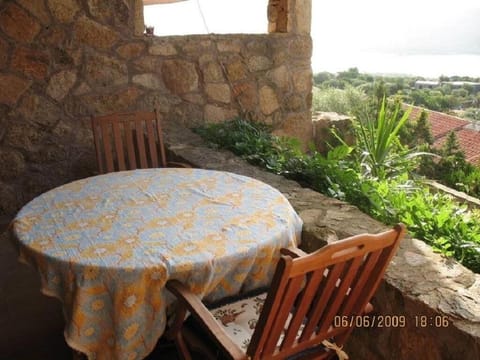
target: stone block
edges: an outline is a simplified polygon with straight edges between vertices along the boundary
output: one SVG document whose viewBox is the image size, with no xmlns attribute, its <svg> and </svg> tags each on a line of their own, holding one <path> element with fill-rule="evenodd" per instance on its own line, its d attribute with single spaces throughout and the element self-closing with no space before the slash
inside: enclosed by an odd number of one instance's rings
<svg viewBox="0 0 480 360">
<path fill-rule="evenodd" d="M 225 108 L 210 104 L 206 104 L 204 111 L 204 118 L 206 122 L 211 123 L 217 123 L 232 119 L 238 116 L 238 111 L 234 109 L 229 108 Z"/>
<path fill-rule="evenodd" d="M 72 70 L 65 70 L 53 75 L 50 80 L 46 91 L 49 96 L 58 101 L 61 101 L 65 97 L 76 82 L 77 78 L 76 71 Z"/>
<path fill-rule="evenodd" d="M 296 138 L 301 142 L 303 150 L 307 150 L 307 146 L 312 139 L 312 128 L 311 115 L 310 111 L 303 111 L 305 112 L 291 113 L 287 114 L 283 119 L 281 125 L 275 128 L 274 133 L 275 135 L 292 137 Z"/>
<path fill-rule="evenodd" d="M 77 13 L 80 9 L 79 5 L 76 0 L 48 0 L 47 3 L 50 10 L 54 16 L 59 22 L 64 23 L 71 23 L 74 19 Z"/>
<path fill-rule="evenodd" d="M 217 48 L 219 52 L 227 52 L 238 53 L 241 51 L 242 47 L 242 41 L 239 39 L 229 39 L 227 40 L 219 40 L 217 43 Z"/>
<path fill-rule="evenodd" d="M 35 94 L 31 94 L 24 98 L 17 110 L 19 114 L 23 116 L 26 119 L 45 128 L 53 128 L 63 116 L 63 112 L 61 108 L 45 97 Z"/>
<path fill-rule="evenodd" d="M 248 59 L 248 68 L 250 72 L 263 71 L 268 69 L 272 66 L 272 62 L 271 59 L 265 56 L 253 56 Z"/>
<path fill-rule="evenodd" d="M 31 43 L 41 30 L 41 26 L 39 22 L 24 10 L 20 7 L 12 2 L 10 2 L 0 13 L 0 29 L 4 31 L 8 36 L 17 41 L 25 43 Z"/>
<path fill-rule="evenodd" d="M 259 100 L 256 83 L 253 81 L 241 81 L 243 82 L 238 82 L 233 85 L 233 91 L 234 95 L 242 105 L 244 110 L 256 110 Z"/>
<path fill-rule="evenodd" d="M 167 88 L 173 93 L 177 95 L 198 90 L 199 82 L 199 77 L 194 63 L 183 60 L 165 60 L 161 67 L 162 78 Z"/>
<path fill-rule="evenodd" d="M 289 73 L 288 69 L 286 65 L 281 65 L 281 66 L 274 68 L 267 72 L 267 78 L 271 81 L 280 89 L 284 91 L 288 89 L 290 85 L 289 80 Z"/>
<path fill-rule="evenodd" d="M 0 84 L 3 84 L 0 87 L 0 104 L 4 104 L 12 106 L 16 104 L 20 97 L 31 85 L 32 81 L 17 77 L 13 75 L 7 74 L 0 74 Z"/>
<path fill-rule="evenodd" d="M 129 60 L 136 58 L 138 58 L 144 51 L 146 47 L 145 43 L 141 42 L 132 42 L 119 46 L 117 49 L 117 53 L 123 58 Z"/>
<path fill-rule="evenodd" d="M 18 193 L 15 188 L 15 187 L 9 184 L 0 181 L 0 216 L 4 215 L 8 215 L 9 217 L 13 218 L 14 214 L 19 210 L 22 205 L 22 199 L 19 198 Z M 0 170 L 0 173 L 3 173 L 3 170 Z"/>
<path fill-rule="evenodd" d="M 336 146 L 341 144 L 336 137 L 331 133 L 335 130 L 338 134 L 347 144 L 352 145 L 355 143 L 355 139 L 353 125 L 350 117 L 330 112 L 319 112 L 312 118 L 313 130 L 313 141 L 316 148 L 320 153 L 325 154 L 330 150 L 331 146 Z"/>
<path fill-rule="evenodd" d="M 209 39 L 205 39 L 200 36 L 191 36 L 185 38 L 182 47 L 182 51 L 186 54 L 191 55 L 214 51 L 213 42 Z"/>
<path fill-rule="evenodd" d="M 310 68 L 306 69 L 300 70 L 293 72 L 293 83 L 295 91 L 302 93 L 312 92 L 311 91 L 312 87 L 313 77 L 312 72 Z"/>
<path fill-rule="evenodd" d="M 66 37 L 66 34 L 62 26 L 56 23 L 49 26 L 48 29 L 44 29 L 40 34 L 38 38 L 38 44 L 49 47 L 53 47 L 53 49 L 61 49 L 65 52 L 64 46 Z"/>
<path fill-rule="evenodd" d="M 17 0 L 17 4 L 18 3 L 26 9 L 34 16 L 39 19 L 42 24 L 46 25 L 50 24 L 51 20 L 51 19 L 44 2 L 42 1 L 21 0 Z"/>
<path fill-rule="evenodd" d="M 220 102 L 229 104 L 231 100 L 231 93 L 230 88 L 227 84 L 223 83 L 217 83 L 219 84 L 213 83 L 215 84 L 206 84 L 205 86 L 205 90 L 207 95 L 211 100 Z"/>
<path fill-rule="evenodd" d="M 118 26 L 125 26 L 128 22 L 130 15 L 128 2 L 121 0 L 112 0 L 108 1 L 100 0 L 87 0 L 87 4 L 91 14 L 96 19 L 103 23 Z"/>
<path fill-rule="evenodd" d="M 116 85 L 123 85 L 128 83 L 128 77 L 127 66 L 124 62 L 112 57 L 98 53 L 92 52 L 86 55 L 85 70 L 85 79 L 92 88 L 97 87 L 108 87 Z"/>
<path fill-rule="evenodd" d="M 280 107 L 279 104 L 277 96 L 274 90 L 270 87 L 265 85 L 266 86 L 261 87 L 259 91 L 259 102 L 261 110 L 264 115 L 270 115 Z"/>
<path fill-rule="evenodd" d="M 118 34 L 110 28 L 101 24 L 90 19 L 85 16 L 81 16 L 76 22 L 74 28 L 74 38 L 76 42 L 87 45 L 93 48 L 104 50 L 109 49 L 116 43 L 119 38 Z"/>
<path fill-rule="evenodd" d="M 88 109 L 88 113 L 83 115 L 100 114 L 105 114 L 122 111 L 127 111 L 132 108 L 138 99 L 143 93 L 142 91 L 135 87 L 129 87 L 129 88 L 120 90 L 111 94 L 104 94 L 100 95 L 92 94 L 85 95 L 81 97 L 81 102 L 84 107 Z"/>
<path fill-rule="evenodd" d="M 295 24 L 295 28 L 294 32 L 297 34 L 304 34 L 309 35 L 311 31 L 312 12 L 312 0 L 295 0 L 295 18 L 294 22 Z"/>
<path fill-rule="evenodd" d="M 293 94 L 287 95 L 284 100 L 284 107 L 286 111 L 291 112 L 297 112 L 307 110 L 307 108 L 304 96 L 297 94 Z"/>
<path fill-rule="evenodd" d="M 207 62 L 201 67 L 203 75 L 203 78 L 206 83 L 211 83 L 222 82 L 225 80 L 221 66 L 216 62 L 210 61 L 211 62 Z"/>
<path fill-rule="evenodd" d="M 14 52 L 11 63 L 11 68 L 24 74 L 25 75 L 33 77 L 38 80 L 41 80 L 45 78 L 48 72 L 50 62 L 50 58 L 47 52 L 24 47 L 17 47 Z"/>
<path fill-rule="evenodd" d="M 160 61 L 160 57 L 156 56 L 145 55 L 137 59 L 133 62 L 133 66 L 136 71 L 141 72 L 161 72 Z"/>
<path fill-rule="evenodd" d="M 232 61 L 226 64 L 226 68 L 228 79 L 232 82 L 233 82 L 244 79 L 247 77 L 247 69 L 246 67 L 240 59 Z"/>
<path fill-rule="evenodd" d="M 25 170 L 26 166 L 24 158 L 22 154 L 18 151 L 12 149 L 4 148 L 0 148 L 0 164 L 2 164 L 0 171 L 0 180 L 6 181 L 11 180 L 17 178 L 21 176 Z"/>
<path fill-rule="evenodd" d="M 177 55 L 177 51 L 176 47 L 172 44 L 172 42 L 162 40 L 154 39 L 154 43 L 150 46 L 148 50 L 149 54 L 157 56 L 170 56 Z"/>
<path fill-rule="evenodd" d="M 0 39 L 0 69 L 2 69 L 6 67 L 7 65 L 9 49 L 9 46 L 7 42 L 1 38 Z"/>
<path fill-rule="evenodd" d="M 4 145 L 14 148 L 19 149 L 26 152 L 30 152 L 34 151 L 34 147 L 38 144 L 43 135 L 36 126 L 30 124 L 23 121 L 17 121 L 13 122 L 9 122 L 4 139 Z"/>
<path fill-rule="evenodd" d="M 144 87 L 148 89 L 152 89 L 156 90 L 161 89 L 164 87 L 162 82 L 158 75 L 153 73 L 144 73 L 146 74 L 142 74 L 134 75 L 132 79 L 133 84 L 139 85 Z"/>
</svg>

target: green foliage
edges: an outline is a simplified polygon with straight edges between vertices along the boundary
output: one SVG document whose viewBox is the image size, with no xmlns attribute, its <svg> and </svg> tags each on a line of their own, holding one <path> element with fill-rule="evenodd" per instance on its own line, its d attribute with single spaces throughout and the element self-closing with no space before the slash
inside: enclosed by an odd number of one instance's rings
<svg viewBox="0 0 480 360">
<path fill-rule="evenodd" d="M 218 147 L 227 149 L 240 156 L 253 164 L 263 166 L 275 173 L 286 175 L 290 177 L 298 176 L 300 180 L 303 169 L 303 165 L 300 160 L 302 153 L 297 140 L 290 138 L 282 138 L 271 135 L 269 127 L 264 124 L 254 123 L 238 118 L 231 121 L 219 124 L 210 124 L 193 130 L 199 134 L 212 144 Z"/>
<path fill-rule="evenodd" d="M 374 121 L 368 118 L 357 122 L 357 127 L 356 136 L 361 153 L 361 161 L 362 167 L 367 174 L 377 178 L 383 179 L 399 172 L 405 172 L 405 168 L 411 161 L 404 161 L 414 155 L 401 145 L 398 136 L 399 132 L 408 119 L 411 110 L 407 111 L 399 118 L 400 104 L 396 105 L 392 114 L 388 114 L 385 96 L 380 105 L 376 121 Z"/>
<path fill-rule="evenodd" d="M 341 114 L 351 114 L 363 106 L 363 104 L 368 100 L 366 94 L 362 91 L 351 86 L 348 86 L 344 89 L 339 89 L 329 88 L 325 89 L 315 88 L 313 90 L 313 103 L 312 105 L 313 111 L 334 112 Z"/>
<path fill-rule="evenodd" d="M 390 185 L 391 194 L 386 195 L 391 207 L 397 212 L 395 218 L 404 223 L 412 234 L 417 238 L 422 239 L 438 251 L 447 256 L 456 258 L 465 266 L 480 274 L 480 219 L 477 214 L 468 211 L 465 206 L 461 206 L 446 195 L 438 193 L 432 194 L 427 187 L 421 187 L 414 191 L 407 192 Z"/>
<path fill-rule="evenodd" d="M 367 95 L 376 97 L 380 102 L 384 95 L 388 97 L 400 94 L 403 96 L 405 102 L 410 103 L 436 111 L 448 112 L 453 109 L 480 108 L 480 104 L 479 100 L 480 92 L 470 85 L 466 84 L 461 88 L 454 88 L 451 83 L 445 83 L 451 81 L 465 81 L 478 82 L 479 79 L 455 76 L 450 78 L 443 76 L 438 79 L 444 83 L 433 89 L 419 89 L 415 88 L 415 84 L 416 80 L 425 80 L 425 78 L 401 76 L 377 76 L 360 73 L 357 68 L 351 68 L 346 71 L 340 72 L 337 75 L 325 72 L 314 75 L 314 85 L 319 88 L 324 89 L 330 88 L 345 89 L 349 86 L 351 86 L 364 91 Z"/>
<path fill-rule="evenodd" d="M 209 125 L 195 130 L 216 146 L 229 149 L 253 163 L 264 166 L 271 171 L 299 180 L 305 185 L 330 196 L 352 203 L 367 213 L 387 224 L 391 224 L 400 221 L 406 224 L 411 235 L 427 242 L 435 249 L 445 255 L 454 257 L 471 270 L 480 273 L 480 215 L 461 206 L 445 195 L 431 193 L 427 187 L 414 181 L 409 178 L 409 166 L 401 168 L 394 176 L 374 177 L 361 171 L 363 165 L 356 154 L 366 152 L 345 144 L 335 147 L 325 157 L 314 151 L 308 155 L 300 151 L 297 142 L 284 138 L 279 138 L 270 134 L 267 126 L 238 119 L 223 124 Z M 377 137 L 379 153 L 383 153 L 391 144 L 390 151 L 395 152 L 397 148 L 392 145 L 399 139 L 386 139 L 378 133 L 378 126 L 374 125 L 372 134 Z M 379 127 L 389 128 L 398 136 L 400 121 L 394 124 L 386 123 Z M 383 103 L 383 113 L 377 118 L 384 122 L 392 121 L 385 114 L 385 103 Z M 480 174 L 475 180 L 480 184 Z"/>
</svg>

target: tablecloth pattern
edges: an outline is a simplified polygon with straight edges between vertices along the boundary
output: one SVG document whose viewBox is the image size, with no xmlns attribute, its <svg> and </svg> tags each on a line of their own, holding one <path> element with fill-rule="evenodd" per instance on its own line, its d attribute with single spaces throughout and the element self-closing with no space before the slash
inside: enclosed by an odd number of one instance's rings
<svg viewBox="0 0 480 360">
<path fill-rule="evenodd" d="M 70 346 L 87 354 L 89 359 L 142 359 L 152 350 L 166 327 L 166 307 L 174 301 L 164 286 L 167 280 L 174 278 L 186 282 L 193 291 L 209 301 L 267 285 L 271 278 L 281 247 L 295 246 L 300 237 L 302 222 L 287 200 L 279 191 L 259 181 L 232 173 L 194 169 L 147 169 L 113 173 L 79 180 L 49 191 L 31 201 L 17 215 L 13 223 L 13 231 L 19 247 L 20 259 L 36 267 L 40 274 L 43 292 L 62 301 L 66 320 L 65 337 Z"/>
</svg>

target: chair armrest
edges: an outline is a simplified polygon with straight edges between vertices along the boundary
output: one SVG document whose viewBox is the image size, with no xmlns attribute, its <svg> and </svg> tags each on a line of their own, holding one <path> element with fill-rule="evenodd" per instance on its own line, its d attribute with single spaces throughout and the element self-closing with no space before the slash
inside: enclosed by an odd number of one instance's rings
<svg viewBox="0 0 480 360">
<path fill-rule="evenodd" d="M 188 164 L 179 162 L 169 162 L 171 161 L 167 162 L 167 167 L 172 168 L 192 168 L 192 166 Z"/>
<path fill-rule="evenodd" d="M 298 248 L 282 248 L 281 250 L 280 248 L 280 253 L 283 255 L 289 256 L 293 258 L 301 257 L 309 254 L 307 254 L 307 253 L 302 250 Z"/>
<path fill-rule="evenodd" d="M 199 297 L 192 292 L 183 284 L 177 280 L 169 280 L 166 284 L 166 288 L 175 295 L 179 302 L 178 306 L 180 307 L 177 312 L 181 317 L 180 319 L 175 319 L 175 323 L 168 335 L 169 337 L 173 337 L 175 333 L 181 330 L 181 325 L 178 323 L 183 323 L 186 310 L 190 311 L 190 312 L 215 343 L 231 356 L 232 359 L 246 359 L 246 355 L 231 339 L 221 326 L 202 302 Z"/>
</svg>

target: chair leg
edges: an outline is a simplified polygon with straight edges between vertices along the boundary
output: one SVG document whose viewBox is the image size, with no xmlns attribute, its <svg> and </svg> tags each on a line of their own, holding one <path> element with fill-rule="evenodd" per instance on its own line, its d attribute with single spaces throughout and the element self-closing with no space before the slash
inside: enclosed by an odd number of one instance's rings
<svg viewBox="0 0 480 360">
<path fill-rule="evenodd" d="M 192 360 L 192 357 L 189 350 L 187 345 L 183 337 L 181 332 L 178 332 L 176 335 L 174 340 L 177 347 L 177 351 L 179 354 L 181 360 Z"/>
</svg>

